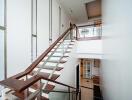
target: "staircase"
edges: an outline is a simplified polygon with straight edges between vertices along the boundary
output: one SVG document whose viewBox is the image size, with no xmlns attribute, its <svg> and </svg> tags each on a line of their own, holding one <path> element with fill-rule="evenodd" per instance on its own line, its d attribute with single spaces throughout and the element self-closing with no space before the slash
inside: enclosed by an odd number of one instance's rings
<svg viewBox="0 0 132 100">
<path fill-rule="evenodd" d="M 15 98 L 22 100 L 50 100 L 49 97 L 49 93 L 54 91 L 56 84 L 62 85 L 68 87 L 69 91 L 66 93 L 69 93 L 69 99 L 73 100 L 70 96 L 71 91 L 70 88 L 76 95 L 77 93 L 77 89 L 73 87 L 56 81 L 56 80 L 61 74 L 61 72 L 60 71 L 64 69 L 64 63 L 66 63 L 73 46 L 74 46 L 75 40 L 74 41 L 72 30 L 76 27 L 73 25 L 61 35 L 46 51 L 32 63 L 25 71 L 11 77 L 2 81 L 0 81 L 0 84 L 6 87 L 6 90 L 8 87 L 8 91 L 5 93 L 7 94 L 11 93 L 10 94 L 15 96 Z M 14 98 L 12 99 L 8 95 L 9 100 L 15 100 Z M 64 92 L 63 90 L 62 92 Z M 75 99 L 77 100 L 77 98 Z"/>
</svg>

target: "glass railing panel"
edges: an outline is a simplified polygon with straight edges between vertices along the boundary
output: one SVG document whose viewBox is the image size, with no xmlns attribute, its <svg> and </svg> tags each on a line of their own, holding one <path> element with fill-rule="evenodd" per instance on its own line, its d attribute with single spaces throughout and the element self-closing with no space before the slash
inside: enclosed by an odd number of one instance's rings
<svg viewBox="0 0 132 100">
<path fill-rule="evenodd" d="M 76 92 L 72 92 L 64 91 L 57 90 L 55 91 L 51 91 L 49 94 L 49 100 L 76 100 Z"/>
<path fill-rule="evenodd" d="M 103 36 L 102 35 L 102 29 L 101 25 L 97 26 L 91 26 L 79 27 L 78 35 L 78 39 L 101 39 L 99 37 Z"/>
<path fill-rule="evenodd" d="M 68 87 L 57 84 L 56 85 L 55 89 L 50 92 L 49 95 L 49 100 L 77 100 L 75 99 L 76 97 L 76 96 L 75 92 L 72 91 L 74 90 Z"/>
<path fill-rule="evenodd" d="M 65 91 L 61 92 L 53 92 L 49 93 L 49 100 L 69 100 L 69 93 L 65 93 Z"/>
</svg>

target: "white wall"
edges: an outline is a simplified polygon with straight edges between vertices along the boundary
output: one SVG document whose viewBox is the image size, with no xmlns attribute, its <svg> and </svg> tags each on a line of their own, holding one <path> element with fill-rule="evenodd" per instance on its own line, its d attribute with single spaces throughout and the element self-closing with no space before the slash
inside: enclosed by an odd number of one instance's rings
<svg viewBox="0 0 132 100">
<path fill-rule="evenodd" d="M 62 33 L 67 29 L 70 27 L 70 20 L 69 16 L 68 16 L 63 8 L 60 4 L 61 3 L 57 2 L 57 0 L 52 0 L 52 38 L 54 42 L 58 37 L 59 35 L 59 7 L 61 7 L 61 28 L 60 26 L 61 30 L 61 34 Z M 62 26 L 63 23 L 63 28 Z"/>
<path fill-rule="evenodd" d="M 67 14 L 63 8 L 62 6 L 61 8 L 61 33 L 62 33 L 67 29 L 70 27 L 70 22 L 71 22 L 70 18 Z M 63 24 L 65 26 L 62 27 Z"/>
<path fill-rule="evenodd" d="M 103 52 L 102 51 L 102 40 L 90 40 L 88 41 L 77 41 L 77 50 L 76 50 L 78 58 L 96 58 L 101 59 L 102 57 Z"/>
<path fill-rule="evenodd" d="M 8 76 L 13 75 L 23 70 L 25 70 L 25 68 L 27 68 L 30 63 L 31 57 L 31 30 L 31 24 L 30 26 L 31 20 L 31 11 L 31 4 L 30 0 L 7 0 L 7 72 Z"/>
<path fill-rule="evenodd" d="M 42 54 L 42 52 L 43 52 L 48 48 L 49 44 L 49 0 L 38 0 L 38 24 L 37 22 L 38 26 L 38 33 L 37 31 L 38 37 L 38 56 Z M 65 27 L 61 27 L 61 33 L 63 33 L 68 27 L 69 29 L 69 22 L 70 20 L 68 16 L 65 12 L 63 8 L 56 0 L 52 0 L 52 35 L 53 43 L 59 36 L 59 5 L 61 8 L 61 21 L 64 26 Z"/>
<path fill-rule="evenodd" d="M 55 1 L 57 0 L 52 0 L 52 38 L 54 42 L 58 37 L 59 35 L 59 4 Z"/>
<path fill-rule="evenodd" d="M 38 20 L 38 24 L 37 22 L 38 26 L 37 25 L 38 29 L 38 33 L 37 31 L 38 39 L 38 44 L 37 42 L 38 46 L 37 44 L 38 48 L 37 46 L 38 52 L 38 57 L 40 55 L 48 48 L 49 44 L 49 0 L 38 0 L 38 14 L 37 18 Z"/>
<path fill-rule="evenodd" d="M 103 50 L 104 54 L 102 62 L 101 70 L 102 88 L 104 96 L 104 100 L 131 100 L 132 98 L 132 91 L 131 93 L 132 87 L 132 43 L 132 27 L 131 29 L 132 23 L 132 12 L 131 8 L 132 0 L 103 0 L 103 44 Z"/>
<path fill-rule="evenodd" d="M 18 73 L 24 70 L 30 65 L 31 61 L 31 0 L 7 0 L 7 72 L 8 76 L 10 76 Z M 38 37 L 37 35 L 38 40 L 37 47 L 38 53 L 37 51 L 38 56 L 40 55 L 48 48 L 49 44 L 49 0 L 38 0 L 38 21 L 37 25 L 38 29 Z M 53 21 L 53 26 L 52 24 L 53 30 L 53 36 L 54 40 L 58 37 L 59 31 L 59 4 L 55 1 L 57 0 L 53 0 L 53 14 L 52 14 L 54 19 L 52 19 Z M 66 27 L 69 20 L 68 17 L 62 10 L 62 13 L 64 13 L 62 17 L 63 21 L 65 18 L 64 24 Z M 35 28 L 34 30 L 34 35 L 35 33 Z M 63 30 L 66 30 L 67 26 L 66 28 Z M 36 49 L 35 46 L 34 49 Z M 35 20 L 35 15 L 34 18 Z M 35 23 L 34 24 L 35 26 Z"/>
<path fill-rule="evenodd" d="M 97 54 L 95 53 L 99 54 L 97 53 L 101 54 L 102 52 L 102 40 L 90 40 L 88 41 L 77 41 L 77 53 L 94 53 Z"/>
</svg>

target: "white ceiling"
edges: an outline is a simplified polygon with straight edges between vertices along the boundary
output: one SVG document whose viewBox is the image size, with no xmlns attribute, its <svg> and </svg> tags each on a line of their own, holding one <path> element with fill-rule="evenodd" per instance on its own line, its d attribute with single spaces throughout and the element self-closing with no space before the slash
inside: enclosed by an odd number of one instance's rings
<svg viewBox="0 0 132 100">
<path fill-rule="evenodd" d="M 86 3 L 93 1 L 95 0 L 58 0 L 62 6 L 63 6 L 66 11 L 70 16 L 71 18 L 74 22 L 74 23 L 79 24 L 79 23 L 83 23 L 86 22 L 84 23 L 88 22 L 88 19 L 86 11 L 85 4 Z"/>
</svg>

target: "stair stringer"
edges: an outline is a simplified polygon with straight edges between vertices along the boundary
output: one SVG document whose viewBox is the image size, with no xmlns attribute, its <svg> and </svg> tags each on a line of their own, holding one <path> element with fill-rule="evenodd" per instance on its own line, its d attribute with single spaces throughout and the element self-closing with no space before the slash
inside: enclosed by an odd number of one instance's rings
<svg viewBox="0 0 132 100">
<path fill-rule="evenodd" d="M 76 55 L 76 42 L 75 42 L 72 48 L 70 53 L 67 55 L 69 56 L 67 60 L 63 65 L 63 69 L 59 72 L 61 73 L 60 76 L 55 80 L 57 81 L 71 86 L 76 87 L 76 67 L 79 63 L 79 62 Z M 56 100 L 60 100 L 64 99 L 62 100 L 67 100 L 69 96 L 67 93 L 50 93 L 50 98 Z M 54 90 L 67 91 L 68 93 L 68 87 L 63 86 L 61 85 L 55 84 L 55 86 Z"/>
<path fill-rule="evenodd" d="M 76 56 L 76 42 L 75 42 L 73 47 L 71 51 L 68 56 L 69 56 L 67 61 L 68 62 L 64 63 L 63 67 L 64 67 L 61 71 L 61 75 L 58 77 L 56 81 L 66 84 L 71 86 L 76 87 L 76 66 L 77 66 L 79 62 Z M 56 84 L 56 85 L 55 89 L 58 90 L 67 90 L 67 87 L 61 86 Z"/>
</svg>

